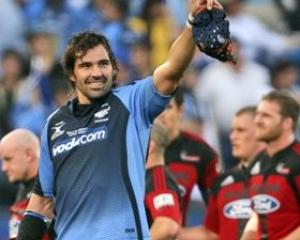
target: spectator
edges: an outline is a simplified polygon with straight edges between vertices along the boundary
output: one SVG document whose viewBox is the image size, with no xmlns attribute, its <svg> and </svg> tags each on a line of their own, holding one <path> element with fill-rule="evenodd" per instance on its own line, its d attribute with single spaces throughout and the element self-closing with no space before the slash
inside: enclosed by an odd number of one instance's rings
<svg viewBox="0 0 300 240">
<path fill-rule="evenodd" d="M 299 0 L 283 1 L 285 0 L 275 0 L 275 2 L 277 5 L 283 16 L 283 18 L 286 22 L 288 24 L 289 30 L 293 32 L 297 32 L 300 31 L 300 4 Z"/>
<path fill-rule="evenodd" d="M 136 79 L 140 79 L 150 74 L 153 70 L 153 68 L 151 62 L 151 56 L 150 58 L 151 52 L 151 47 L 149 42 L 145 39 L 146 37 L 138 40 L 131 45 L 130 60 L 131 65 L 132 73 L 136 78 Z"/>
<path fill-rule="evenodd" d="M 7 48 L 15 48 L 21 50 L 25 46 L 24 41 L 23 35 L 24 35 L 26 29 L 26 25 L 23 18 L 21 9 L 19 7 L 16 3 L 16 1 L 8 0 L 0 0 L 0 33 L 2 37 L 0 39 L 0 54 L 2 54 L 2 51 Z"/>
<path fill-rule="evenodd" d="M 25 128 L 30 130 L 39 135 L 41 132 L 44 122 L 48 116 L 53 110 L 55 106 L 54 97 L 58 88 L 62 86 L 67 89 L 69 85 L 63 78 L 63 70 L 57 59 L 56 50 L 56 35 L 47 29 L 43 30 L 38 28 L 28 34 L 28 39 L 30 58 L 30 73 L 20 87 L 15 105 L 12 109 L 12 123 L 15 128 Z"/>
<path fill-rule="evenodd" d="M 247 59 L 256 60 L 267 65 L 271 64 L 273 60 L 283 55 L 288 56 L 290 52 L 296 51 L 299 56 L 300 38 L 295 34 L 291 34 L 287 35 L 275 32 L 269 29 L 258 19 L 248 14 L 244 10 L 244 0 L 224 0 L 224 7 L 228 15 L 230 23 L 230 29 L 231 33 L 239 39 L 241 43 L 242 49 L 242 53 Z M 299 61 L 299 57 L 295 56 L 295 61 Z"/>
<path fill-rule="evenodd" d="M 243 57 L 240 52 L 241 47 L 237 39 L 233 38 L 232 49 L 238 58 L 238 62 L 237 64 L 217 62 L 212 63 L 205 68 L 203 70 L 195 92 L 199 100 L 207 102 L 212 110 L 215 117 L 219 135 L 222 158 L 225 169 L 229 169 L 235 166 L 235 162 L 231 154 L 230 143 L 229 139 L 230 123 L 235 113 L 239 109 L 248 105 L 254 105 L 258 103 L 261 96 L 271 90 L 270 79 L 270 75 L 268 69 L 258 64 Z"/>
<path fill-rule="evenodd" d="M 291 61 L 285 60 L 278 60 L 272 67 L 272 77 L 271 81 L 274 88 L 277 90 L 287 91 L 287 92 L 295 97 L 300 104 L 300 88 L 298 84 L 299 76 L 299 72 L 297 68 Z"/>
<path fill-rule="evenodd" d="M 147 31 L 149 35 L 149 40 L 151 48 L 151 66 L 156 67 L 162 63 L 166 59 L 170 45 L 173 41 L 177 33 L 176 23 L 172 17 L 170 13 L 164 0 L 145 0 L 144 6 L 141 15 L 141 17 L 144 21 L 147 27 Z"/>
<path fill-rule="evenodd" d="M 11 122 L 10 116 L 11 114 L 11 110 L 14 106 L 17 100 L 18 95 L 20 87 L 26 75 L 27 75 L 25 59 L 19 52 L 13 49 L 5 49 L 2 53 L 1 59 L 2 71 L 3 73 L 0 79 L 0 136 L 2 136 L 10 131 L 15 126 Z"/>
</svg>

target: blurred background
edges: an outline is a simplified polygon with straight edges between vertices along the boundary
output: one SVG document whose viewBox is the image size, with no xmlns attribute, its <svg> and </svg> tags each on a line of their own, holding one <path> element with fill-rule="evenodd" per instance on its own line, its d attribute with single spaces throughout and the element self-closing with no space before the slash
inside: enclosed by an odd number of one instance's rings
<svg viewBox="0 0 300 240">
<path fill-rule="evenodd" d="M 123 85 L 151 74 L 154 68 L 164 61 L 172 42 L 185 25 L 185 21 L 188 14 L 188 0 L 0 0 L 0 137 L 13 129 L 21 127 L 29 129 L 39 135 L 47 116 L 66 101 L 73 94 L 60 65 L 60 59 L 70 36 L 84 30 L 92 30 L 106 34 L 117 57 L 120 70 L 115 84 Z M 233 39 L 233 47 L 238 57 L 238 65 L 220 63 L 202 54 L 198 51 L 182 82 L 185 95 L 185 111 L 181 127 L 201 136 L 214 147 L 221 157 L 220 169 L 227 169 L 236 164 L 230 153 L 230 145 L 228 137 L 231 119 L 235 112 L 243 106 L 256 104 L 262 95 L 273 89 L 284 89 L 300 100 L 299 74 L 300 64 L 300 0 L 220 0 L 226 11 L 230 24 L 231 35 Z M 6 178 L 1 171 L 0 176 L 0 240 L 7 239 L 8 207 L 14 202 L 16 187 L 8 183 Z M 190 211 L 189 225 L 201 223 L 204 209 L 200 194 L 195 190 Z"/>
</svg>

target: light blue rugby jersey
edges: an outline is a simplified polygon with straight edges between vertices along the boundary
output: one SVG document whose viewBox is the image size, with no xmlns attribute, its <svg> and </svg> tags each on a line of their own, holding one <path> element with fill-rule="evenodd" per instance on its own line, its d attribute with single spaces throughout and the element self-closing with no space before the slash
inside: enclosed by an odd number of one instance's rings
<svg viewBox="0 0 300 240">
<path fill-rule="evenodd" d="M 171 97 L 159 94 L 153 84 L 152 76 L 146 79 L 137 81 L 132 84 L 115 89 L 107 96 L 94 106 L 88 114 L 82 117 L 74 117 L 72 102 L 59 109 L 49 117 L 42 135 L 42 148 L 38 182 L 34 192 L 41 195 L 54 198 L 56 217 L 55 229 L 58 235 L 58 240 L 89 239 L 105 239 L 109 240 L 120 239 L 149 239 L 149 234 L 144 205 L 145 171 L 145 163 L 151 124 L 154 118 L 163 110 Z"/>
</svg>

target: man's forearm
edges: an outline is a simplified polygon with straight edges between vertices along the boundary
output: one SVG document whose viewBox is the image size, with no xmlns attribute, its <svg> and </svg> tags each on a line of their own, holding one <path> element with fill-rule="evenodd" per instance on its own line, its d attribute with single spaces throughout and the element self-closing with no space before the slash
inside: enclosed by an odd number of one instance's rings
<svg viewBox="0 0 300 240">
<path fill-rule="evenodd" d="M 185 27 L 182 32 L 172 45 L 166 63 L 170 69 L 170 78 L 179 80 L 182 76 L 185 70 L 190 63 L 194 55 L 195 49 L 195 44 L 193 40 L 191 29 L 187 27 Z"/>
<path fill-rule="evenodd" d="M 183 31 L 175 41 L 172 46 L 169 53 L 168 57 L 165 63 L 164 63 L 155 70 L 153 76 L 155 85 L 159 91 L 163 94 L 170 94 L 176 89 L 180 79 L 181 79 L 186 68 L 187 68 L 193 57 L 195 49 L 195 45 L 192 38 L 192 34 L 189 28 L 185 27 Z"/>
</svg>

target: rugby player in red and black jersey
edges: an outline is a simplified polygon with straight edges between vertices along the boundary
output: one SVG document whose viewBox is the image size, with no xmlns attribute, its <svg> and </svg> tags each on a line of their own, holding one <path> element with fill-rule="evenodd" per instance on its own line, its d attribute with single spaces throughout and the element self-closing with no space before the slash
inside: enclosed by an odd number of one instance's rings
<svg viewBox="0 0 300 240">
<path fill-rule="evenodd" d="M 39 157 L 40 157 L 40 147 L 38 138 L 31 132 L 25 129 L 17 129 L 12 131 L 3 137 L 0 142 L 0 157 L 2 161 L 2 170 L 8 178 L 9 182 L 16 184 L 19 184 L 19 188 L 15 202 L 10 208 L 11 214 L 9 222 L 9 240 L 16 239 L 20 223 L 23 218 L 23 214 L 27 208 L 37 173 Z M 47 235 L 42 239 L 50 239 Z"/>
<path fill-rule="evenodd" d="M 250 224 L 253 219 L 257 218 L 257 223 L 253 221 L 254 225 L 246 227 L 243 238 L 241 239 L 282 240 L 295 240 L 300 239 L 300 199 L 299 195 L 300 191 L 300 145 L 295 136 L 295 131 L 299 114 L 299 105 L 295 99 L 285 93 L 277 91 L 273 91 L 263 97 L 258 106 L 255 119 L 256 132 L 255 133 L 257 139 L 266 143 L 266 150 L 259 154 L 249 169 L 250 176 L 249 187 L 255 213 L 249 222 Z"/>
<path fill-rule="evenodd" d="M 168 137 L 166 129 L 162 125 L 155 123 L 152 128 L 146 168 L 146 187 L 145 204 L 147 212 L 150 229 L 151 239 L 154 240 L 168 240 L 175 239 L 178 233 L 181 223 L 180 200 L 180 192 L 175 179 L 164 164 L 164 155 L 165 149 L 168 143 Z"/>
<path fill-rule="evenodd" d="M 205 197 L 207 191 L 213 184 L 218 175 L 217 168 L 218 157 L 215 151 L 201 138 L 193 134 L 180 130 L 180 125 L 182 117 L 183 107 L 183 95 L 181 89 L 177 89 L 176 93 L 164 111 L 159 115 L 158 119 L 167 129 L 170 142 L 166 148 L 165 157 L 166 164 L 174 175 L 183 193 L 183 225 L 186 224 L 187 211 L 193 187 L 197 185 Z"/>
<path fill-rule="evenodd" d="M 239 240 L 243 232 L 245 226 L 252 213 L 251 206 L 251 201 L 248 189 L 248 175 L 247 168 L 257 152 L 262 151 L 264 144 L 256 140 L 255 135 L 255 128 L 254 121 L 256 109 L 254 106 L 248 106 L 241 109 L 236 113 L 232 121 L 231 127 L 230 138 L 232 149 L 232 155 L 239 160 L 239 164 L 234 168 L 223 173 L 218 177 L 212 189 L 206 214 L 204 226 L 185 229 L 181 232 L 180 237 L 181 240 L 202 239 Z"/>
</svg>

